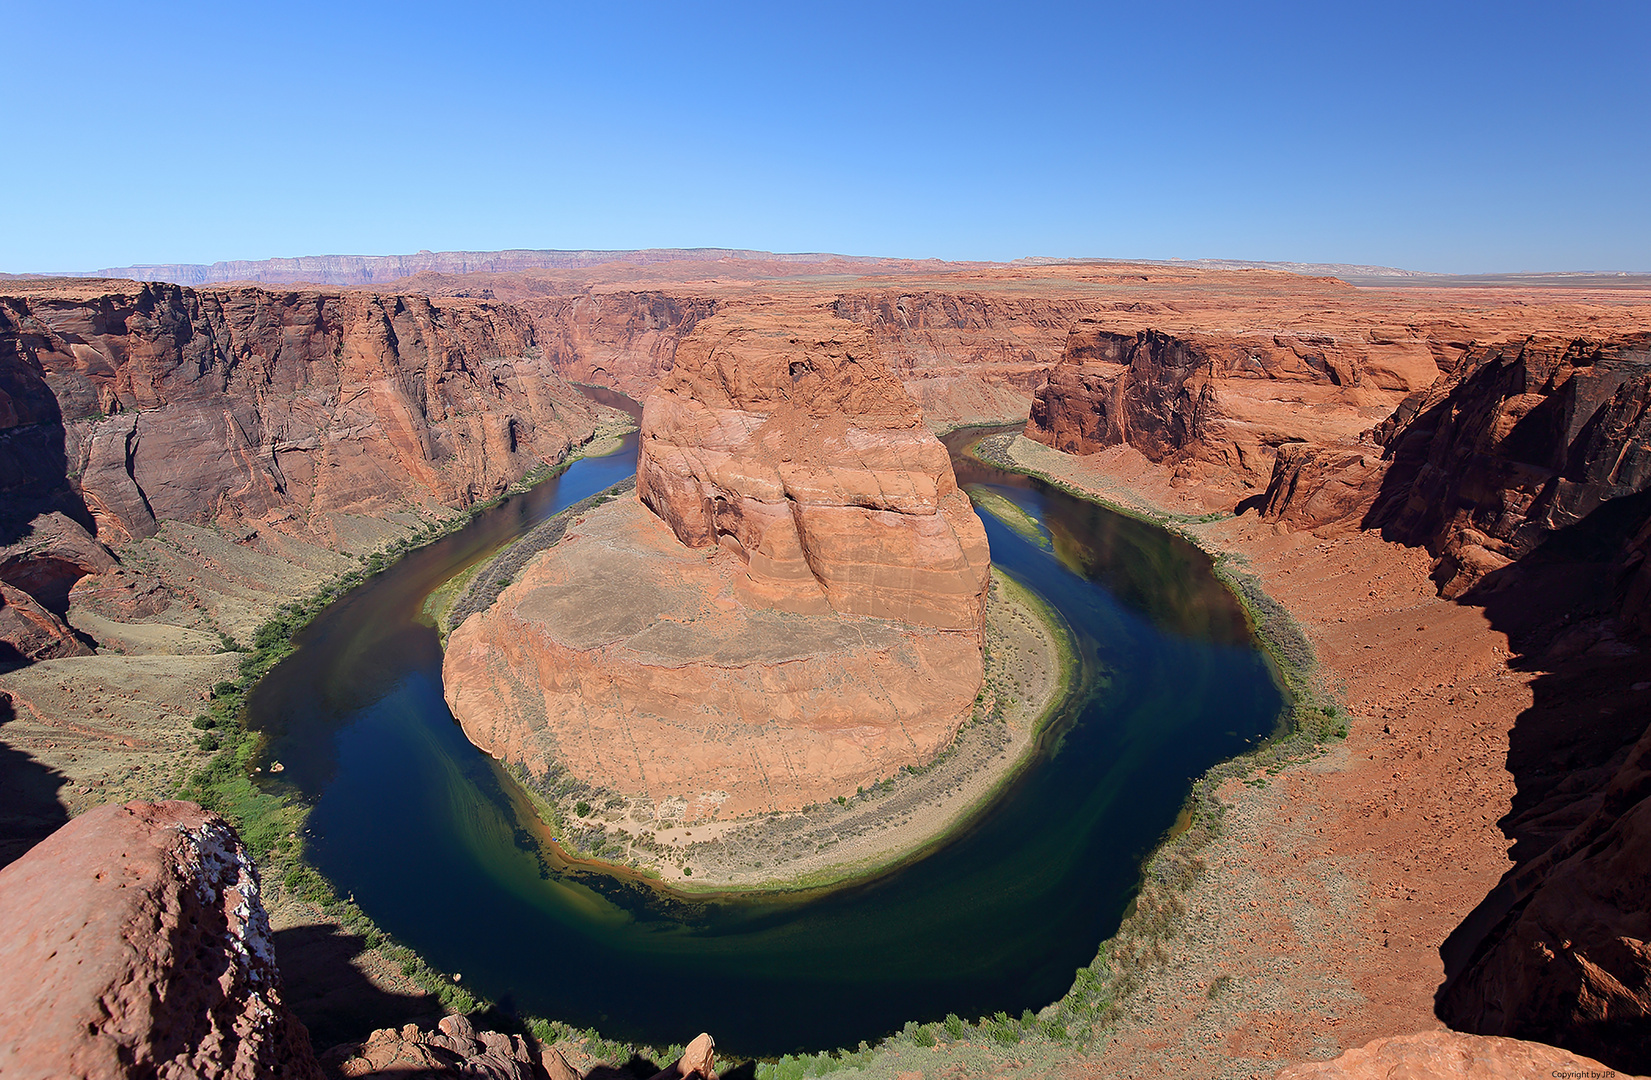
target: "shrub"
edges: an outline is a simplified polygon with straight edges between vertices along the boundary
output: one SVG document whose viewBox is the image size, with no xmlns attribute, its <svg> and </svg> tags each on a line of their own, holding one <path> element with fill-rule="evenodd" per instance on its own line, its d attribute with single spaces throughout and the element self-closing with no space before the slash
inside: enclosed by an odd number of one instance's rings
<svg viewBox="0 0 1651 1080">
<path fill-rule="evenodd" d="M 206 714 L 199 714 L 191 722 L 193 727 L 199 730 L 205 731 L 216 727 L 218 722 L 216 718 Z"/>
</svg>

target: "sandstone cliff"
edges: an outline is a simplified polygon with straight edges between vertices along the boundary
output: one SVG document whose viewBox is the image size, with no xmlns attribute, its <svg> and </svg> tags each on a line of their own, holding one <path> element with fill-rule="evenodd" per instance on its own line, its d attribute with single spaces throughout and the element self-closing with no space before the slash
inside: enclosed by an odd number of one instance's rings
<svg viewBox="0 0 1651 1080">
<path fill-rule="evenodd" d="M 80 816 L 0 872 L 0 1070 L 15 1078 L 168 1076 L 321 1078 L 307 1034 L 283 1002 L 280 978 L 255 869 L 235 833 L 221 818 L 190 803 L 167 802 L 104 807 Z"/>
<path fill-rule="evenodd" d="M 1406 396 L 1388 417 L 1353 440 L 1308 440 L 1282 448 L 1265 496 L 1263 513 L 1297 528 L 1380 528 L 1389 540 L 1428 547 L 1440 560 L 1441 593 L 1458 597 L 1489 574 L 1534 551 L 1548 537 L 1581 521 L 1600 507 L 1651 488 L 1651 334 L 1608 339 L 1543 336 L 1472 345 L 1453 368 L 1429 387 Z"/>
<path fill-rule="evenodd" d="M 531 317 L 557 371 L 573 382 L 611 387 L 641 402 L 674 363 L 677 347 L 701 320 L 715 313 L 719 299 L 682 290 L 663 290 L 587 291 L 570 297 L 522 298 L 515 303 Z"/>
<path fill-rule="evenodd" d="M 1439 374 L 1432 347 L 1414 339 L 1369 341 L 1328 336 L 1207 332 L 1169 334 L 1153 328 L 1126 333 L 1089 320 L 1071 330 L 1060 360 L 1037 391 L 1030 409 L 1027 436 L 1069 453 L 1088 454 L 1115 445 L 1131 445 L 1155 462 L 1171 464 L 1181 474 L 1216 483 L 1236 481 L 1235 489 L 1259 488 L 1270 480 L 1280 448 L 1299 443 L 1320 445 L 1350 442 L 1392 410 L 1406 393 L 1429 386 Z"/>
<path fill-rule="evenodd" d="M 191 290 L 170 286 L 107 282 L 8 298 L 0 307 L 0 348 L 11 365 L 41 373 L 67 428 L 64 464 L 106 539 L 149 535 L 157 518 L 202 522 L 228 514 L 245 520 L 302 518 L 314 532 L 325 529 L 315 518 L 339 510 L 426 504 L 456 506 L 497 493 L 543 458 L 554 459 L 593 429 L 592 410 L 543 359 L 528 318 L 506 305 L 358 293 L 274 292 L 253 288 Z"/>
<path fill-rule="evenodd" d="M 679 350 L 675 366 L 645 406 L 638 470 L 638 495 L 690 548 L 723 544 L 746 562 L 750 594 L 769 605 L 800 612 L 840 611 L 968 632 L 979 637 L 990 568 L 984 530 L 956 481 L 946 450 L 921 423 L 921 412 L 883 362 L 867 331 L 828 316 L 743 315 L 706 319 Z"/>
<path fill-rule="evenodd" d="M 1546 536 L 1576 523 L 1605 504 L 1651 488 L 1651 333 L 1615 339 L 1539 337 L 1474 347 L 1448 377 L 1404 402 L 1373 434 L 1391 465 L 1368 517 L 1391 539 L 1428 546 L 1448 561 L 1441 573 L 1447 595 L 1457 595 L 1489 572 L 1534 550 Z"/>
<path fill-rule="evenodd" d="M 0 299 L 0 576 L 61 618 L 76 579 L 112 568 L 110 549 L 154 537 L 164 521 L 218 525 L 244 539 L 260 532 L 289 535 L 333 549 L 358 547 L 359 516 L 445 512 L 497 494 L 540 462 L 557 460 L 594 430 L 594 407 L 553 370 L 526 315 L 504 304 L 363 293 L 275 292 L 250 287 L 197 290 L 126 282 L 71 282 L 23 289 Z M 40 644 L 65 633 L 30 615 L 37 634 L 19 651 L 31 656 L 64 655 L 68 644 Z"/>
<path fill-rule="evenodd" d="M 1651 884 L 1643 873 L 1651 837 L 1650 734 L 1644 720 L 1641 644 L 1630 640 L 1644 629 L 1646 540 L 1651 537 L 1651 334 L 1605 339 L 1544 334 L 1473 346 L 1434 386 L 1410 396 L 1356 445 L 1291 447 L 1281 452 L 1262 512 L 1290 526 L 1321 531 L 1376 528 L 1388 539 L 1429 549 L 1440 594 L 1480 606 L 1523 654 L 1519 666 L 1536 670 L 1536 704 L 1515 720 L 1507 763 L 1520 788 L 1504 827 L 1515 840 L 1517 865 L 1454 936 L 1446 952 L 1450 977 L 1439 996 L 1439 1016 L 1465 1030 L 1549 1041 L 1635 1071 L 1651 1070 L 1644 1048 L 1651 1025 Z"/>
<path fill-rule="evenodd" d="M 1491 900 L 1507 911 L 1485 935 L 1463 969 L 1440 990 L 1439 1013 L 1447 1022 L 1464 1030 L 1542 1040 L 1601 1058 L 1617 1068 L 1651 1074 L 1651 935 L 1651 728 L 1647 729 L 1583 822 L 1542 855 L 1510 873 Z"/>
</svg>

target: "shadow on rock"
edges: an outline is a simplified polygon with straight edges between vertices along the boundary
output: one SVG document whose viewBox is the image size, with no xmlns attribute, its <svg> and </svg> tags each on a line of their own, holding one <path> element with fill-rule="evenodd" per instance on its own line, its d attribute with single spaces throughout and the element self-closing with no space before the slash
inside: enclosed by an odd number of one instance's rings
<svg viewBox="0 0 1651 1080">
<path fill-rule="evenodd" d="M 274 933 L 275 947 L 289 1007 L 308 1028 L 313 1046 L 320 1050 L 343 1043 L 365 1041 L 374 1030 L 416 1023 L 431 1027 L 444 1013 L 440 999 L 429 993 L 408 995 L 388 992 L 373 984 L 353 962 L 367 950 L 364 938 L 327 924 L 295 926 Z"/>
<path fill-rule="evenodd" d="M 54 769 L 40 763 L 28 754 L 0 741 L 0 868 L 8 865 L 70 820 L 67 812 L 57 794 L 69 781 Z M 0 729 L 15 719 L 14 706 L 9 696 L 0 691 Z"/>
<path fill-rule="evenodd" d="M 1481 607 L 1494 627 L 1510 636 L 1516 669 L 1534 673 L 1533 704 L 1514 720 L 1506 764 L 1517 785 L 1510 812 L 1499 824 L 1511 842 L 1514 866 L 1441 947 L 1447 978 L 1435 997 L 1438 1016 L 1457 1030 L 1538 1040 L 1584 1054 L 1634 1074 L 1651 1071 L 1651 788 L 1651 671 L 1633 603 L 1635 574 L 1643 572 L 1637 548 L 1651 531 L 1651 492 L 1610 502 L 1576 524 L 1556 532 L 1522 559 L 1486 575 L 1460 602 Z"/>
</svg>

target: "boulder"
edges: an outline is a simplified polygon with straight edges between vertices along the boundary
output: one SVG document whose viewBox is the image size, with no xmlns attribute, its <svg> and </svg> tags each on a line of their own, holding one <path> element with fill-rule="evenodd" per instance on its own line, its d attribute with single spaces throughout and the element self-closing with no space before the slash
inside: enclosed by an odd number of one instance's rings
<svg viewBox="0 0 1651 1080">
<path fill-rule="evenodd" d="M 1313 530 L 1336 526 L 1357 531 L 1380 491 L 1386 467 L 1376 447 L 1318 447 L 1303 442 L 1280 445 L 1275 459 L 1273 475 L 1264 494 L 1261 515 L 1297 530 Z"/>
<path fill-rule="evenodd" d="M 1539 1077 L 1609 1077 L 1618 1075 L 1598 1062 L 1551 1046 L 1514 1039 L 1470 1035 L 1449 1031 L 1435 1031 L 1376 1039 L 1362 1048 L 1350 1049 L 1331 1061 L 1296 1064 L 1278 1072 L 1276 1080 L 1528 1080 Z"/>
<path fill-rule="evenodd" d="M 235 832 L 224 820 L 192 803 L 174 801 L 99 807 L 71 821 L 0 872 L 0 1073 L 9 1078 L 201 1076 L 321 1080 L 306 1030 L 285 1005 L 255 868 Z"/>
<path fill-rule="evenodd" d="M 0 581 L 0 665 L 68 657 L 93 655 L 95 651 L 81 641 L 70 627 L 26 592 Z"/>
<path fill-rule="evenodd" d="M 651 1080 L 690 1080 L 693 1076 L 702 1080 L 718 1080 L 715 1068 L 715 1041 L 708 1033 L 701 1033 L 687 1046 L 679 1059 L 656 1074 Z"/>
</svg>

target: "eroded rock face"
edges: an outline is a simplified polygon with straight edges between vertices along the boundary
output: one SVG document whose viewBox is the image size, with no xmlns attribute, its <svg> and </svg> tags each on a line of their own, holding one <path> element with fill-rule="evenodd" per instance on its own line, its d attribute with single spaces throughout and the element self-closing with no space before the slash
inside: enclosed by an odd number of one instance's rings
<svg viewBox="0 0 1651 1080">
<path fill-rule="evenodd" d="M 100 807 L 75 819 L 0 872 L 0 1071 L 9 1078 L 184 1076 L 321 1078 L 305 1029 L 285 1007 L 256 872 L 234 831 L 221 818 L 188 802 L 163 802 Z"/>
<path fill-rule="evenodd" d="M 513 307 L 473 300 L 231 287 L 200 289 L 106 281 L 63 283 L 3 298 L 0 312 L 0 421 L 9 447 L 31 431 L 56 432 L 58 458 L 21 465 L 70 484 L 96 520 L 98 538 L 110 545 L 154 535 L 157 519 L 277 521 L 288 530 L 324 534 L 326 514 L 427 506 L 459 506 L 496 494 L 543 459 L 555 460 L 593 430 L 594 412 L 544 358 L 529 317 Z"/>
<path fill-rule="evenodd" d="M 1445 985 L 1440 995 L 1440 1016 L 1454 1026 L 1479 1033 L 1540 1039 L 1601 1058 L 1617 1069 L 1651 1074 L 1651 860 L 1651 730 L 1646 731 L 1606 789 L 1599 807 L 1575 831 L 1502 884 L 1511 891 L 1509 912 L 1486 937 L 1464 971 Z"/>
<path fill-rule="evenodd" d="M 1457 596 L 1490 572 L 1533 550 L 1547 535 L 1576 523 L 1608 502 L 1651 488 L 1651 334 L 1607 340 L 1549 337 L 1522 339 L 1472 348 L 1452 373 L 1424 392 L 1410 397 L 1374 432 L 1390 463 L 1381 498 L 1372 510 L 1368 524 L 1381 526 L 1388 538 L 1426 546 L 1447 560 L 1444 595 Z"/>
<path fill-rule="evenodd" d="M 1442 595 L 1453 598 L 1535 549 L 1547 537 L 1578 522 L 1606 504 L 1651 489 L 1651 334 L 1604 340 L 1562 337 L 1532 337 L 1470 347 L 1456 368 L 1427 389 L 1407 396 L 1390 415 L 1358 440 L 1281 447 L 1262 512 L 1298 528 L 1381 528 L 1388 539 L 1426 547 L 1442 560 Z"/>
<path fill-rule="evenodd" d="M 91 655 L 94 651 L 79 640 L 69 626 L 53 613 L 42 606 L 28 593 L 0 581 L 0 666 L 8 669 L 17 663 L 77 656 Z"/>
<path fill-rule="evenodd" d="M 662 816 L 691 820 L 797 808 L 844 794 L 932 757 L 950 741 L 983 683 L 980 650 L 974 635 L 824 610 L 809 615 L 780 611 L 749 598 L 744 559 L 721 546 L 685 547 L 662 520 L 626 498 L 594 511 L 530 565 L 489 610 L 471 616 L 449 637 L 443 670 L 446 699 L 471 741 L 501 760 L 520 762 L 537 776 L 558 765 L 588 784 L 648 799 Z"/>
<path fill-rule="evenodd" d="M 1329 445 L 1350 442 L 1390 412 L 1406 391 L 1430 384 L 1438 370 L 1427 347 L 1411 341 L 1377 342 L 1248 334 L 1169 334 L 1153 329 L 1124 333 L 1087 320 L 1071 330 L 1061 359 L 1035 393 L 1026 434 L 1066 453 L 1089 454 L 1112 446 L 1131 445 L 1154 462 L 1169 463 L 1188 475 L 1226 477 L 1258 489 L 1270 478 L 1278 449 L 1291 444 Z"/>
<path fill-rule="evenodd" d="M 789 611 L 817 613 L 833 610 L 980 634 L 990 567 L 984 530 L 957 483 L 945 448 L 922 426 L 920 410 L 882 361 L 868 331 L 818 311 L 807 316 L 725 315 L 703 320 L 678 350 L 675 365 L 645 405 L 638 470 L 638 496 L 690 547 L 726 546 L 746 563 L 746 588 L 753 601 Z"/>
<path fill-rule="evenodd" d="M 1577 1077 L 1614 1075 L 1598 1062 L 1548 1045 L 1514 1039 L 1477 1036 L 1448 1031 L 1435 1031 L 1379 1039 L 1325 1062 L 1309 1062 L 1288 1067 L 1277 1074 L 1277 1080 L 1527 1080 L 1534 1077 Z"/>
</svg>

